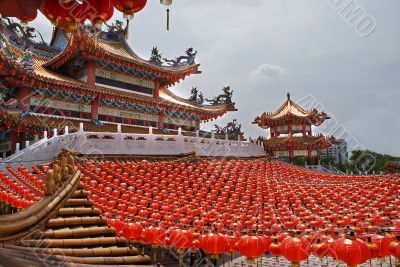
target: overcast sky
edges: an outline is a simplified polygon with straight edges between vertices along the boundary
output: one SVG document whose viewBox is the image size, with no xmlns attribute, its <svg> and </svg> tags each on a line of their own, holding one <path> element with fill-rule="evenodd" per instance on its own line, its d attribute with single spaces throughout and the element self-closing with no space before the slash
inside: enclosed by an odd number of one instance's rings
<svg viewBox="0 0 400 267">
<path fill-rule="evenodd" d="M 250 122 L 263 111 L 273 111 L 282 104 L 289 90 L 294 100 L 302 100 L 303 106 L 318 105 L 333 118 L 321 127 L 324 133 L 351 138 L 353 147 L 363 147 L 379 152 L 400 156 L 400 15 L 400 1 L 396 0 L 242 0 L 175 0 L 171 8 L 171 29 L 168 33 L 165 28 L 165 8 L 156 0 L 150 0 L 144 10 L 136 15 L 130 30 L 129 43 L 141 57 L 148 58 L 152 47 L 157 45 L 164 56 L 171 58 L 182 55 L 186 48 L 193 46 L 198 52 L 197 61 L 203 74 L 191 76 L 172 90 L 181 96 L 188 97 L 192 86 L 197 86 L 207 98 L 217 95 L 223 86 L 230 85 L 234 92 L 233 98 L 239 110 L 215 121 L 221 125 L 236 117 L 241 123 L 246 135 L 254 137 L 269 134 Z M 358 7 L 364 12 L 352 21 L 344 16 L 339 8 L 351 2 L 349 8 Z M 33 23 L 48 38 L 50 34 L 49 22 L 41 17 Z M 202 127 L 210 129 L 215 122 Z M 114 18 L 122 18 L 117 13 Z"/>
</svg>

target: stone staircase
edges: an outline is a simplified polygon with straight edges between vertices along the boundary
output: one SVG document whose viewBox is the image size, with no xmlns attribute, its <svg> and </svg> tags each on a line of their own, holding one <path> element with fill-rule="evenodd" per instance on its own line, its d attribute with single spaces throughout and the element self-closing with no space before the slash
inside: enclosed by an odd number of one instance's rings
<svg viewBox="0 0 400 267">
<path fill-rule="evenodd" d="M 150 256 L 142 255 L 138 249 L 132 246 L 127 245 L 126 239 L 116 236 L 114 229 L 107 226 L 106 221 L 99 215 L 99 211 L 93 207 L 91 202 L 88 197 L 88 192 L 82 188 L 81 183 L 78 188 L 67 201 L 64 202 L 64 207 L 59 208 L 55 216 L 47 220 L 44 228 L 36 232 L 30 236 L 19 240 L 13 244 L 1 244 L 0 254 L 10 255 L 17 258 L 17 260 L 23 263 L 30 262 L 29 266 L 89 266 L 136 266 L 149 265 L 151 262 Z"/>
</svg>

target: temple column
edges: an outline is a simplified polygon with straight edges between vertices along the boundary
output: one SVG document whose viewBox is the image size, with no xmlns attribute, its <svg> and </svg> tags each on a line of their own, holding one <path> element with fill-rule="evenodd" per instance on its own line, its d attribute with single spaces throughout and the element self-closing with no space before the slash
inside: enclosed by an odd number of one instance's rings
<svg viewBox="0 0 400 267">
<path fill-rule="evenodd" d="M 155 84 L 153 92 L 153 97 L 155 98 L 159 98 L 160 84 L 160 83 L 159 79 L 155 79 L 154 82 Z"/>
<path fill-rule="evenodd" d="M 312 152 L 311 148 L 308 148 L 307 153 L 307 164 L 311 165 L 312 163 Z"/>
<path fill-rule="evenodd" d="M 19 86 L 18 97 L 18 107 L 24 111 L 29 111 L 30 104 L 31 90 L 30 88 L 25 86 L 21 86 L 20 88 Z"/>
<path fill-rule="evenodd" d="M 292 134 L 292 121 L 289 120 L 288 125 L 288 135 L 291 136 L 292 136 L 293 132 Z"/>
<path fill-rule="evenodd" d="M 12 131 L 10 135 L 11 147 L 11 152 L 13 155 L 16 151 L 16 144 L 19 143 L 19 133 L 15 131 L 13 131 L 13 133 Z"/>
<path fill-rule="evenodd" d="M 97 97 L 92 101 L 91 106 L 91 120 L 98 120 L 98 97 Z"/>
<path fill-rule="evenodd" d="M 200 119 L 197 119 L 196 122 L 196 128 L 195 126 L 196 130 L 200 130 L 200 123 L 201 123 Z"/>
<path fill-rule="evenodd" d="M 289 150 L 289 161 L 290 163 L 294 162 L 294 151 L 292 147 L 290 147 Z"/>
<path fill-rule="evenodd" d="M 163 117 L 164 119 L 164 114 L 162 111 L 158 113 L 159 118 L 158 127 L 159 129 L 164 128 L 164 122 Z"/>
<path fill-rule="evenodd" d="M 90 59 L 88 59 L 87 68 L 87 83 L 90 85 L 95 85 L 96 75 L 96 62 L 94 60 Z"/>
<path fill-rule="evenodd" d="M 303 136 L 306 136 L 307 133 L 306 128 L 306 124 L 303 124 L 302 127 L 302 132 Z"/>
</svg>

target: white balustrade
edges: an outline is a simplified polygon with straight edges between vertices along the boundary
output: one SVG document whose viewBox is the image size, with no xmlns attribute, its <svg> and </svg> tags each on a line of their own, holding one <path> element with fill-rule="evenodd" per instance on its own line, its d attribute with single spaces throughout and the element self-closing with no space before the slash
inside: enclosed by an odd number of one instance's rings
<svg viewBox="0 0 400 267">
<path fill-rule="evenodd" d="M 69 133 L 66 127 L 64 135 L 59 136 L 56 130 L 51 138 L 47 138 L 47 132 L 44 132 L 44 138 L 20 151 L 19 152 L 20 144 L 17 144 L 17 153 L 1 161 L 0 164 L 11 164 L 28 166 L 53 161 L 64 147 L 72 150 L 80 154 L 89 155 L 176 155 L 195 151 L 198 156 L 219 157 L 227 156 L 246 157 L 260 156 L 265 154 L 264 149 L 257 144 L 250 142 L 245 142 L 238 138 L 238 141 L 223 139 L 215 139 L 214 133 L 211 138 L 201 138 L 196 130 L 196 137 L 182 135 L 182 129 L 178 129 L 178 135 L 153 134 L 153 128 L 149 128 L 149 134 L 139 134 L 121 133 L 121 124 L 119 124 L 117 133 L 99 132 L 85 132 L 81 124 L 77 133 Z"/>
</svg>

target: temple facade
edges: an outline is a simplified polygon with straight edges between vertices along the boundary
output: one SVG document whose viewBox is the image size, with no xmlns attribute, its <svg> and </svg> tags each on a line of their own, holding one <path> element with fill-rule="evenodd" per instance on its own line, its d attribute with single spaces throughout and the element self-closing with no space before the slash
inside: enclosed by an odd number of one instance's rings
<svg viewBox="0 0 400 267">
<path fill-rule="evenodd" d="M 15 143 L 33 142 L 42 137 L 46 130 L 51 137 L 52 129 L 57 128 L 61 134 L 65 125 L 69 125 L 71 132 L 78 130 L 80 123 L 84 123 L 85 131 L 116 131 L 116 124 L 121 124 L 126 132 L 141 132 L 145 128 L 152 127 L 157 131 L 163 132 L 176 131 L 180 128 L 184 131 L 194 132 L 199 129 L 200 123 L 217 118 L 235 109 L 230 88 L 224 88 L 221 95 L 207 101 L 196 90 L 189 99 L 183 99 L 175 94 L 169 89 L 191 75 L 200 73 L 199 66 L 195 61 L 197 52 L 192 48 L 187 49 L 184 55 L 173 60 L 163 59 L 157 48 L 153 48 L 150 59 L 142 59 L 131 49 L 126 40 L 127 28 L 120 22 L 116 22 L 105 31 L 88 25 L 80 25 L 74 35 L 67 34 L 55 29 L 49 46 L 42 40 L 37 41 L 37 36 L 41 36 L 34 28 L 23 27 L 9 19 L 3 19 L 0 24 L 0 63 L 1 99 L 0 124 L 2 135 L 0 141 L 0 146 L 3 156 L 15 151 Z"/>
<path fill-rule="evenodd" d="M 288 162 L 294 162 L 296 157 L 305 157 L 308 164 L 318 164 L 320 156 L 320 152 L 329 148 L 334 141 L 334 137 L 326 137 L 321 134 L 313 135 L 312 130 L 312 126 L 320 126 L 325 120 L 329 118 L 327 114 L 323 112 L 319 112 L 315 109 L 307 111 L 302 108 L 290 99 L 290 95 L 288 92 L 286 101 L 273 113 L 264 113 L 257 117 L 253 123 L 264 129 L 269 129 L 270 133 L 270 138 L 259 138 L 263 141 L 266 152 L 272 156 Z"/>
</svg>

